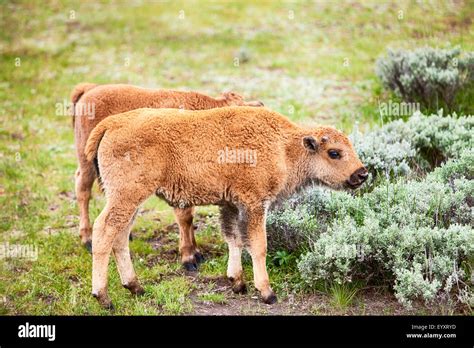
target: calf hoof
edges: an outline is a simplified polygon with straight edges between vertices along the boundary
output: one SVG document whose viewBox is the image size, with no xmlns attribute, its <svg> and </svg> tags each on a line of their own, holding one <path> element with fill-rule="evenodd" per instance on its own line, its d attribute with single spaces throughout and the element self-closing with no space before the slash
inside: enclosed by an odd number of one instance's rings
<svg viewBox="0 0 474 348">
<path fill-rule="evenodd" d="M 243 282 L 237 282 L 239 283 L 234 283 L 232 286 L 232 291 L 236 294 L 246 294 L 247 292 L 246 284 Z"/>
<path fill-rule="evenodd" d="M 204 262 L 205 260 L 204 256 L 200 252 L 196 252 L 194 255 L 195 262 L 199 265 L 200 264 Z"/>
<path fill-rule="evenodd" d="M 115 311 L 115 308 L 110 299 L 108 296 L 108 295 L 101 293 L 97 294 L 93 293 L 92 295 L 97 299 L 99 303 L 102 308 L 113 312 Z"/>
<path fill-rule="evenodd" d="M 138 281 L 133 281 L 131 282 L 123 285 L 124 287 L 130 291 L 133 295 L 140 296 L 144 294 L 145 292 L 143 288 L 139 283 Z"/>
<path fill-rule="evenodd" d="M 245 284 L 241 277 L 237 278 L 237 279 L 233 277 L 229 277 L 230 282 L 231 280 L 232 286 L 232 291 L 236 294 L 245 294 L 247 291 L 246 285 Z"/>
<path fill-rule="evenodd" d="M 201 253 L 197 251 L 192 256 L 184 258 L 185 259 L 190 260 L 188 261 L 183 261 L 183 258 L 182 261 L 183 266 L 186 270 L 187 271 L 192 272 L 196 272 L 198 269 L 198 265 L 205 261 L 204 257 Z"/>
<path fill-rule="evenodd" d="M 108 303 L 107 305 L 103 306 L 103 308 L 113 313 L 114 311 L 115 313 L 115 307 L 112 302 Z"/>
<path fill-rule="evenodd" d="M 196 272 L 197 270 L 197 264 L 194 262 L 184 262 L 183 265 L 186 271 L 191 272 Z"/>
<path fill-rule="evenodd" d="M 88 240 L 90 241 L 87 241 L 83 244 L 87 251 L 91 254 L 92 254 L 92 241 Z"/>
<path fill-rule="evenodd" d="M 273 304 L 277 302 L 277 297 L 272 291 L 270 294 L 266 296 L 262 296 L 262 299 L 265 304 L 269 304 L 269 305 Z"/>
</svg>

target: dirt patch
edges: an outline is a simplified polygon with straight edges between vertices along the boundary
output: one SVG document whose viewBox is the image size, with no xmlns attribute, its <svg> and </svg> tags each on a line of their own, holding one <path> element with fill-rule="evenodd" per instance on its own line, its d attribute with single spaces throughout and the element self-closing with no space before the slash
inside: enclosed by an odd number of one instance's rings
<svg viewBox="0 0 474 348">
<path fill-rule="evenodd" d="M 291 295 L 283 298 L 279 297 L 278 302 L 272 305 L 266 305 L 259 300 L 257 292 L 251 289 L 248 294 L 242 295 L 233 294 L 230 284 L 226 278 L 222 277 L 218 279 L 195 279 L 198 288 L 191 295 L 194 308 L 193 315 L 418 315 L 422 314 L 429 315 L 464 314 L 463 310 L 459 308 L 453 311 L 445 310 L 438 306 L 428 306 L 421 302 L 414 303 L 411 309 L 404 308 L 391 293 L 373 288 L 365 289 L 359 292 L 352 304 L 346 307 L 339 307 L 333 303 L 330 296 L 322 293 L 303 295 Z M 203 301 L 199 296 L 199 292 L 204 290 L 209 282 L 216 282 L 216 288 L 211 291 L 225 295 L 225 303 L 216 303 L 209 301 Z"/>
<path fill-rule="evenodd" d="M 71 283 L 75 285 L 80 283 L 80 278 L 76 275 L 70 275 L 69 274 L 68 279 Z"/>
<path fill-rule="evenodd" d="M 50 305 L 57 301 L 57 298 L 55 296 L 48 294 L 41 294 L 38 296 L 46 305 Z"/>
<path fill-rule="evenodd" d="M 167 226 L 165 230 L 155 230 L 152 237 L 147 239 L 146 242 L 150 244 L 153 250 L 154 250 L 158 253 L 152 255 L 148 255 L 146 262 L 147 266 L 151 267 L 163 261 L 172 263 L 176 262 L 179 258 L 178 246 L 175 241 L 170 238 L 169 233 L 178 233 L 174 232 L 173 225 L 177 224 L 173 224 L 168 226 Z M 137 236 L 133 237 L 136 238 Z"/>
<path fill-rule="evenodd" d="M 75 201 L 75 194 L 71 191 L 66 191 L 64 190 L 59 193 L 59 195 L 60 199 L 65 200 L 71 201 Z"/>
</svg>

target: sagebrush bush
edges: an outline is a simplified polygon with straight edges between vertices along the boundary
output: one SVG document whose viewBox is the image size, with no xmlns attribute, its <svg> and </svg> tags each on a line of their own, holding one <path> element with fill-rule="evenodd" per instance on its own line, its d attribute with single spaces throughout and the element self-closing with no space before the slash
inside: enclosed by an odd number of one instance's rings
<svg viewBox="0 0 474 348">
<path fill-rule="evenodd" d="M 472 89 L 474 85 L 474 56 L 472 52 L 462 55 L 460 48 L 442 49 L 426 47 L 413 50 L 388 50 L 387 55 L 379 58 L 376 64 L 376 74 L 381 80 L 383 85 L 407 102 L 420 103 L 426 111 L 435 111 L 442 108 L 449 112 L 456 111 L 456 98 L 463 89 Z M 468 113 L 473 110 L 463 109 Z M 467 107 L 472 108 L 468 103 Z"/>
<path fill-rule="evenodd" d="M 406 175 L 414 169 L 418 171 L 427 171 L 438 165 L 447 158 L 456 158 L 463 149 L 474 147 L 474 118 L 470 116 L 457 117 L 455 114 L 444 117 L 441 112 L 437 115 L 425 116 L 417 112 L 406 121 L 398 120 L 389 123 L 378 129 L 363 135 L 356 128 L 350 137 L 362 161 L 374 175 L 381 174 L 395 176 Z"/>
<path fill-rule="evenodd" d="M 321 279 L 346 282 L 361 278 L 369 282 L 384 282 L 393 286 L 396 296 L 402 304 L 410 306 L 412 299 L 419 298 L 429 301 L 442 297 L 448 300 L 470 301 L 473 297 L 467 284 L 470 275 L 465 272 L 462 264 L 474 251 L 474 153 L 472 141 L 472 118 L 456 118 L 436 116 L 426 117 L 419 115 L 406 123 L 400 122 L 385 126 L 376 136 L 383 144 L 387 139 L 396 145 L 395 139 L 408 141 L 410 145 L 409 160 L 403 158 L 385 154 L 377 149 L 366 148 L 362 154 L 376 154 L 383 168 L 386 160 L 415 165 L 422 149 L 432 149 L 443 156 L 452 158 L 423 178 L 399 178 L 385 181 L 368 192 L 356 194 L 314 187 L 301 194 L 292 197 L 281 206 L 268 215 L 269 247 L 279 249 L 285 248 L 303 253 L 297 265 L 302 277 L 309 285 Z M 382 136 L 388 133 L 394 137 Z"/>
</svg>

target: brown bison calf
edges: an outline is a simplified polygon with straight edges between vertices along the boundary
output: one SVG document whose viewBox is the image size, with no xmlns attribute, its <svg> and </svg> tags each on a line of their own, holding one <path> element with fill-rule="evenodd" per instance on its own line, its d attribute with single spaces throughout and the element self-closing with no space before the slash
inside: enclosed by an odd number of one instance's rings
<svg viewBox="0 0 474 348">
<path fill-rule="evenodd" d="M 96 177 L 96 173 L 93 164 L 86 160 L 84 152 L 85 145 L 91 131 L 99 122 L 108 116 L 144 107 L 155 108 L 180 108 L 193 110 L 206 109 L 228 106 L 263 106 L 260 101 L 251 101 L 247 102 L 238 94 L 231 92 L 224 93 L 222 97 L 214 98 L 195 92 L 185 92 L 169 90 L 151 90 L 123 84 L 98 85 L 87 83 L 83 83 L 76 86 L 71 94 L 73 122 L 75 137 L 75 144 L 79 166 L 76 172 L 76 194 L 80 211 L 80 234 L 82 243 L 91 251 L 91 227 L 89 217 L 89 204 L 93 183 Z M 197 263 L 203 259 L 195 243 L 193 223 L 193 207 L 188 207 L 184 209 L 176 208 L 175 215 L 179 226 L 180 236 L 180 250 L 182 263 L 189 270 L 195 270 Z"/>
<path fill-rule="evenodd" d="M 295 191 L 305 185 L 315 182 L 334 188 L 355 188 L 361 185 L 367 177 L 367 172 L 357 156 L 348 138 L 336 129 L 329 127 L 306 129 L 297 126 L 281 115 L 265 108 L 230 107 L 201 111 L 184 111 L 168 109 L 141 109 L 110 117 L 102 122 L 93 130 L 87 143 L 85 153 L 89 161 L 97 159 L 107 203 L 94 225 L 93 238 L 93 266 L 92 293 L 104 307 L 112 307 L 107 292 L 107 272 L 110 253 L 114 252 L 123 285 L 136 295 L 143 292 L 135 274 L 129 254 L 128 236 L 138 205 L 154 193 L 176 208 L 213 204 L 221 207 L 221 227 L 229 248 L 228 276 L 233 283 L 233 291 L 238 292 L 245 290 L 241 262 L 241 252 L 243 247 L 249 251 L 253 262 L 254 283 L 265 303 L 273 303 L 277 299 L 270 286 L 266 266 L 266 235 L 265 224 L 267 209 L 272 202 Z"/>
</svg>

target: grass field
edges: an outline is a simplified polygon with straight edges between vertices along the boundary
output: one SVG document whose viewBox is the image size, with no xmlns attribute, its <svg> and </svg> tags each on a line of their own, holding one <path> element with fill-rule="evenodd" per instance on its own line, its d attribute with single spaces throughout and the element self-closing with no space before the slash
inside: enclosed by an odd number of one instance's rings
<svg viewBox="0 0 474 348">
<path fill-rule="evenodd" d="M 65 111 L 68 95 L 75 84 L 85 81 L 99 83 L 129 83 L 146 87 L 197 90 L 214 95 L 226 90 L 235 90 L 250 98 L 256 98 L 301 124 L 326 123 L 350 132 L 355 122 L 367 128 L 378 123 L 377 100 L 385 96 L 374 74 L 374 62 L 387 48 L 460 45 L 466 51 L 474 51 L 473 2 L 464 2 L 345 2 L 191 2 L 147 2 L 100 4 L 52 1 L 47 3 L 0 1 L 0 208 L 0 241 L 3 246 L 18 244 L 37 246 L 38 260 L 0 258 L 0 314 L 106 314 L 91 296 L 91 256 L 80 245 L 78 233 L 78 211 L 74 195 L 74 172 L 76 167 L 70 118 Z M 154 197 L 143 206 L 133 230 L 134 239 L 131 243 L 135 268 L 146 290 L 145 297 L 134 298 L 121 286 L 115 266 L 111 265 L 109 291 L 119 314 L 446 314 L 443 308 L 429 308 L 419 303 L 409 311 L 400 306 L 387 288 L 366 288 L 363 284 L 350 288 L 324 284 L 310 292 L 302 285 L 295 270 L 295 257 L 283 254 L 269 255 L 268 262 L 271 279 L 280 301 L 275 307 L 259 303 L 250 283 L 248 295 L 233 295 L 225 278 L 226 247 L 219 233 L 216 208 L 200 207 L 197 219 L 197 240 L 207 259 L 196 274 L 186 274 L 179 263 L 177 225 L 173 222 L 172 209 Z M 97 216 L 105 202 L 97 189 L 91 204 L 93 217 Z M 252 279 L 249 257 L 244 262 L 247 281 Z"/>
</svg>

